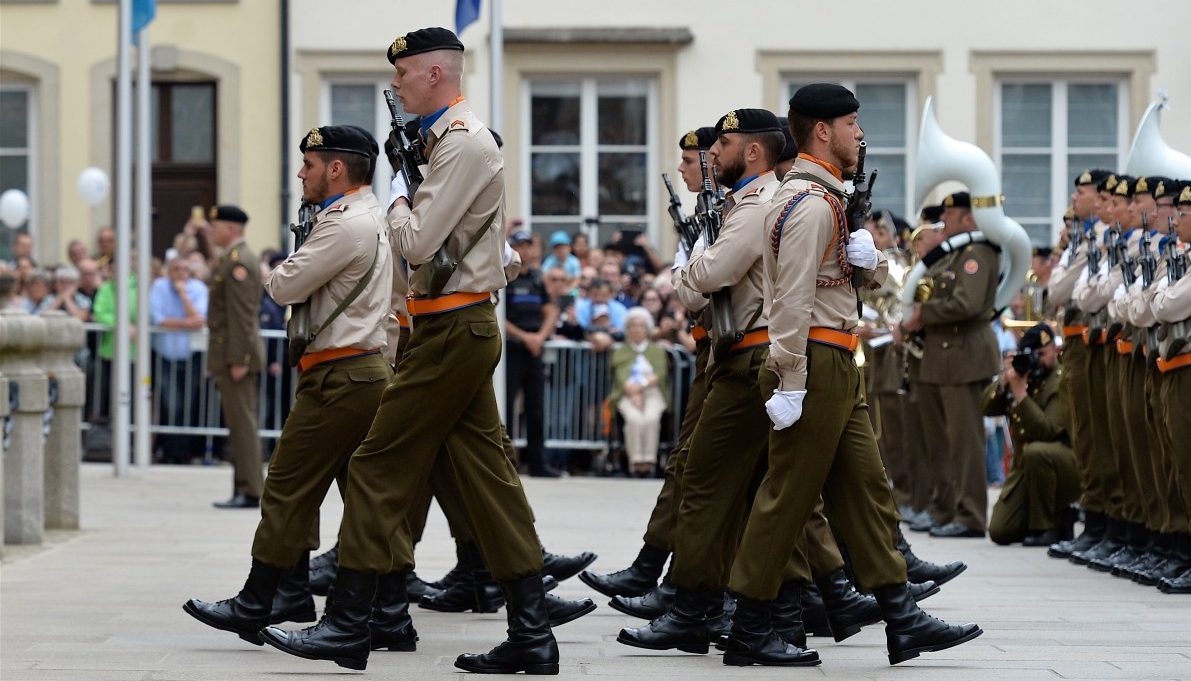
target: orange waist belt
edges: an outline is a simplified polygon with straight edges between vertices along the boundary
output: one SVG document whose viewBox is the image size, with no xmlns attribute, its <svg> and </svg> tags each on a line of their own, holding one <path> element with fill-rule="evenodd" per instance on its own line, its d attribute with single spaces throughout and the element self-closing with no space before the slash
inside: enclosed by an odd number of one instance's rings
<svg viewBox="0 0 1191 681">
<path fill-rule="evenodd" d="M 1107 330 L 1100 330 L 1098 334 L 1095 338 L 1092 338 L 1090 329 L 1085 328 L 1082 332 L 1082 336 L 1085 344 L 1092 345 L 1100 345 L 1107 341 Z"/>
<path fill-rule="evenodd" d="M 400 328 L 405 329 L 410 329 L 410 324 L 409 319 L 406 315 L 399 313 L 393 313 L 393 317 L 399 324 Z"/>
<path fill-rule="evenodd" d="M 1134 350 L 1134 343 L 1131 341 L 1121 339 L 1117 339 L 1115 342 L 1117 354 L 1131 354 Z"/>
<path fill-rule="evenodd" d="M 299 370 L 303 372 L 319 364 L 330 361 L 344 358 L 374 354 L 379 351 L 352 347 L 345 348 L 333 348 L 307 353 L 299 360 Z"/>
<path fill-rule="evenodd" d="M 1184 353 L 1169 361 L 1161 358 L 1157 359 L 1157 366 L 1160 371 L 1164 373 L 1172 371 L 1189 366 L 1191 366 L 1191 353 Z"/>
<path fill-rule="evenodd" d="M 1070 326 L 1064 326 L 1062 330 L 1063 336 L 1066 338 L 1077 336 L 1084 337 L 1089 330 L 1088 325 L 1072 325 Z"/>
<path fill-rule="evenodd" d="M 708 334 L 705 328 L 700 324 L 696 324 L 691 330 L 691 336 L 696 341 L 701 341 L 708 337 Z"/>
<path fill-rule="evenodd" d="M 415 298 L 411 297 L 407 299 L 407 307 L 411 317 L 444 313 L 490 300 L 490 293 L 460 292 L 431 298 Z"/>
<path fill-rule="evenodd" d="M 811 327 L 808 336 L 808 340 L 840 348 L 851 352 L 856 350 L 860 342 L 858 335 L 825 327 Z"/>
<path fill-rule="evenodd" d="M 760 328 L 745 333 L 741 340 L 734 344 L 731 348 L 733 352 L 767 344 L 770 342 L 767 328 Z"/>
</svg>

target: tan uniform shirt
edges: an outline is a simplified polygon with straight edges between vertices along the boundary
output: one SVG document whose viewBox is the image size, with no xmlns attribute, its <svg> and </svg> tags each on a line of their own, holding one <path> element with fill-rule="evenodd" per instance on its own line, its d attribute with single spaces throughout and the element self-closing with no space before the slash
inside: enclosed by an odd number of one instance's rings
<svg viewBox="0 0 1191 681">
<path fill-rule="evenodd" d="M 424 180 L 413 199 L 413 210 L 402 200 L 393 210 L 390 225 L 399 250 L 414 271 L 410 277 L 410 293 L 415 296 L 428 295 L 428 283 L 419 266 L 430 261 L 445 241 L 452 254 L 460 255 L 479 229 L 487 230 L 448 281 L 442 293 L 463 292 L 491 292 L 505 287 L 506 281 L 502 265 L 505 185 L 503 157 L 490 132 L 471 110 L 468 102 L 464 100 L 448 108 L 431 127 L 427 139 L 428 163 Z"/>
<path fill-rule="evenodd" d="M 1074 299 L 1075 287 L 1081 273 L 1087 264 L 1088 250 L 1089 243 L 1083 239 L 1072 257 L 1068 249 L 1062 256 L 1059 262 L 1052 270 L 1048 283 L 1049 299 L 1053 307 L 1061 313 Z"/>
<path fill-rule="evenodd" d="M 1101 311 L 1108 302 L 1108 297 L 1102 297 L 1097 286 L 1099 277 L 1104 276 L 1107 269 L 1107 258 L 1104 252 L 1104 232 L 1108 230 L 1104 222 L 1097 222 L 1093 229 L 1094 238 L 1092 242 L 1085 245 L 1085 265 L 1080 272 L 1073 290 L 1073 299 L 1079 309 L 1087 315 Z M 1093 247 L 1100 251 L 1099 274 L 1091 274 L 1087 266 L 1087 255 Z"/>
<path fill-rule="evenodd" d="M 1139 266 L 1138 278 L 1127 292 L 1127 319 L 1130 324 L 1140 328 L 1150 327 L 1158 323 L 1152 312 L 1152 301 L 1158 286 L 1166 276 L 1166 262 L 1161 256 L 1159 249 L 1159 244 L 1164 235 L 1156 234 L 1151 239 L 1151 252 L 1156 264 L 1154 278 L 1149 287 L 1145 287 Z"/>
<path fill-rule="evenodd" d="M 738 191 L 728 193 L 724 208 L 724 220 L 716 242 L 704 250 L 692 255 L 688 262 L 679 272 L 679 278 L 687 288 L 702 295 L 709 295 L 726 287 L 730 289 L 735 325 L 739 333 L 768 326 L 768 319 L 764 296 L 764 267 L 762 258 L 765 242 L 769 201 L 779 183 L 772 172 L 766 172 L 755 178 Z"/>
<path fill-rule="evenodd" d="M 770 352 L 765 366 L 779 377 L 779 391 L 805 390 L 807 373 L 806 343 L 810 327 L 817 326 L 851 332 L 859 323 L 856 307 L 856 292 L 849 281 L 834 287 L 818 287 L 815 281 L 837 279 L 843 275 L 833 244 L 838 237 L 834 211 L 828 200 L 815 193 L 810 194 L 795 206 L 779 226 L 778 219 L 789 200 L 797 194 L 814 186 L 810 181 L 792 178 L 782 181 L 770 202 L 766 221 L 770 231 L 765 237 L 763 256 L 767 299 L 771 301 L 769 312 Z M 817 163 L 800 157 L 795 161 L 794 172 L 805 172 L 820 178 L 820 185 L 843 192 L 843 182 Z M 888 263 L 880 252 L 876 271 L 865 275 L 870 284 L 878 287 L 887 276 Z"/>
<path fill-rule="evenodd" d="M 230 246 L 215 266 L 210 280 L 207 322 L 209 332 L 208 351 L 208 366 L 212 372 L 226 372 L 231 365 L 247 365 L 250 371 L 260 371 L 263 364 L 263 349 L 259 326 L 261 285 L 258 259 L 242 238 Z"/>
<path fill-rule="evenodd" d="M 1191 319 L 1191 274 L 1186 274 L 1173 284 L 1166 284 L 1166 278 L 1161 279 L 1153 297 L 1152 310 L 1155 317 L 1159 322 L 1175 323 Z"/>
<path fill-rule="evenodd" d="M 393 270 L 387 232 L 379 215 L 379 205 L 368 187 L 361 187 L 316 214 L 315 223 L 306 242 L 272 272 L 265 286 L 276 302 L 288 305 L 310 300 L 312 329 L 324 324 L 341 301 L 345 299 L 366 274 L 375 257 L 375 267 L 372 278 L 361 293 L 307 348 L 307 353 L 332 348 L 386 349 L 385 319 L 389 314 L 393 285 Z"/>
</svg>

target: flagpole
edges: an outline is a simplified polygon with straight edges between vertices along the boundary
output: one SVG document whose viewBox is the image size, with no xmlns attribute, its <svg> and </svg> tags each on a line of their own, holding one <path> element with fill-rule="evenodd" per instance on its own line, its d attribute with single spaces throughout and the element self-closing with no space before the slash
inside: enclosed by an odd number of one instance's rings
<svg viewBox="0 0 1191 681">
<path fill-rule="evenodd" d="M 130 383 L 129 272 L 130 266 L 132 182 L 132 107 L 130 47 L 131 41 L 132 0 L 119 0 L 117 99 L 116 199 L 116 314 L 114 336 L 115 350 L 111 373 L 112 455 L 116 477 L 125 477 L 129 474 Z"/>
<path fill-rule="evenodd" d="M 489 128 L 501 132 L 502 119 L 503 71 L 503 45 L 502 0 L 489 0 L 490 14 L 490 101 Z M 506 353 L 502 352 L 493 376 L 493 385 L 502 416 L 506 417 L 514 405 L 506 404 L 507 395 L 506 380 Z M 504 336 L 506 313 L 505 296 L 499 295 L 496 311 L 499 328 Z M 502 239 L 506 238 L 505 225 L 500 225 L 500 232 Z"/>
<path fill-rule="evenodd" d="M 137 346 L 135 369 L 135 421 L 134 460 L 137 467 L 148 467 L 151 462 L 150 431 L 152 383 L 150 369 L 150 301 L 152 240 L 151 233 L 151 172 L 150 139 L 151 132 L 150 103 L 151 90 L 149 32 L 147 26 L 138 31 L 138 73 L 136 83 L 137 132 L 136 159 L 136 242 L 138 246 L 137 279 L 138 294 L 136 338 L 140 340 Z"/>
</svg>

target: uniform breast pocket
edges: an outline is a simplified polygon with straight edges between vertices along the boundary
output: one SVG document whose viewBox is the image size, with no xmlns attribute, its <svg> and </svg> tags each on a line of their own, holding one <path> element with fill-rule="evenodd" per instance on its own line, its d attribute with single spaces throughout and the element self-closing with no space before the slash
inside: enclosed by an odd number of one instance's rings
<svg viewBox="0 0 1191 681">
<path fill-rule="evenodd" d="M 498 327 L 496 322 L 470 322 L 469 327 L 470 333 L 474 336 L 481 338 L 491 338 L 498 335 Z"/>
<path fill-rule="evenodd" d="M 380 368 L 361 368 L 359 369 L 353 369 L 348 371 L 348 378 L 353 383 L 369 384 L 388 380 L 387 372 Z"/>
</svg>

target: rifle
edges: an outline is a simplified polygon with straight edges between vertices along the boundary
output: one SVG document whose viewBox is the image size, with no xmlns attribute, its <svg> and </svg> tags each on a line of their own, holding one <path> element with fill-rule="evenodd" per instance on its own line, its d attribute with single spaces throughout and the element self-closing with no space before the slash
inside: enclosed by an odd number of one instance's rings
<svg viewBox="0 0 1191 681">
<path fill-rule="evenodd" d="M 1148 230 L 1148 214 L 1143 214 L 1143 231 L 1139 247 L 1139 257 L 1142 285 L 1146 290 L 1153 284 L 1157 269 L 1157 261 L 1151 240 L 1151 235 Z M 1157 326 L 1151 326 L 1146 328 L 1145 334 L 1147 347 L 1151 361 L 1156 361 L 1158 346 Z"/>
<path fill-rule="evenodd" d="M 386 89 L 383 93 L 391 115 L 391 131 L 388 138 L 402 160 L 400 171 L 408 187 L 411 206 L 413 198 L 418 188 L 424 179 L 419 169 L 419 165 L 423 165 L 427 163 L 421 140 L 414 141 L 410 138 L 404 121 L 392 92 Z"/>
<path fill-rule="evenodd" d="M 1128 256 L 1128 250 L 1127 239 L 1122 238 L 1118 238 L 1117 243 L 1117 247 L 1119 250 L 1118 260 L 1121 267 L 1124 281 L 1126 287 L 1131 286 L 1137 278 L 1136 268 L 1137 262 Z M 1142 216 L 1141 237 L 1139 244 L 1144 244 L 1148 242 L 1147 233 L 1149 228 L 1148 217 L 1148 212 L 1143 212 Z M 1139 245 L 1139 258 L 1143 257 L 1140 252 L 1141 245 Z"/>
<path fill-rule="evenodd" d="M 312 339 L 311 332 L 309 299 L 300 303 L 290 305 L 290 312 L 286 325 L 288 345 L 287 356 L 290 366 L 297 366 Z M 290 230 L 294 233 L 295 251 L 301 248 L 307 239 L 314 225 L 314 220 L 317 210 L 314 204 L 303 202 L 300 207 L 297 224 L 290 224 Z"/>
<path fill-rule="evenodd" d="M 688 254 L 692 252 L 694 246 L 698 239 L 698 229 L 692 220 L 683 213 L 681 202 L 673 187 L 668 174 L 663 173 L 662 177 L 670 198 L 668 212 L 674 224 L 676 230 Z"/>
<path fill-rule="evenodd" d="M 726 287 L 711 294 L 709 302 L 712 318 L 713 356 L 718 360 L 724 359 L 730 351 L 732 346 L 743 338 L 743 333 L 736 328 L 730 290 Z M 699 151 L 699 158 L 702 180 L 701 190 L 697 196 L 694 220 L 702 233 L 706 246 L 711 247 L 718 238 L 722 223 L 722 215 L 712 183 L 705 151 Z"/>
<path fill-rule="evenodd" d="M 874 169 L 870 176 L 866 176 L 864 169 L 866 157 L 867 142 L 860 141 L 857 165 L 853 175 L 853 192 L 848 204 L 846 211 L 847 228 L 849 233 L 853 233 L 864 228 L 872 209 L 871 202 L 873 184 L 877 178 L 878 170 Z M 855 290 L 860 292 L 863 282 L 863 271 L 856 267 L 852 274 L 851 282 Z M 858 299 L 858 310 L 860 310 L 860 304 Z"/>
<path fill-rule="evenodd" d="M 1179 251 L 1177 247 L 1176 224 L 1175 220 L 1172 216 L 1169 220 L 1169 232 L 1162 244 L 1163 255 L 1167 263 L 1167 275 L 1169 284 L 1172 285 L 1188 274 L 1188 256 L 1186 252 Z M 1188 342 L 1186 326 L 1187 320 L 1183 320 L 1163 327 L 1164 335 L 1170 338 L 1165 358 L 1168 362 L 1182 352 Z"/>
</svg>

